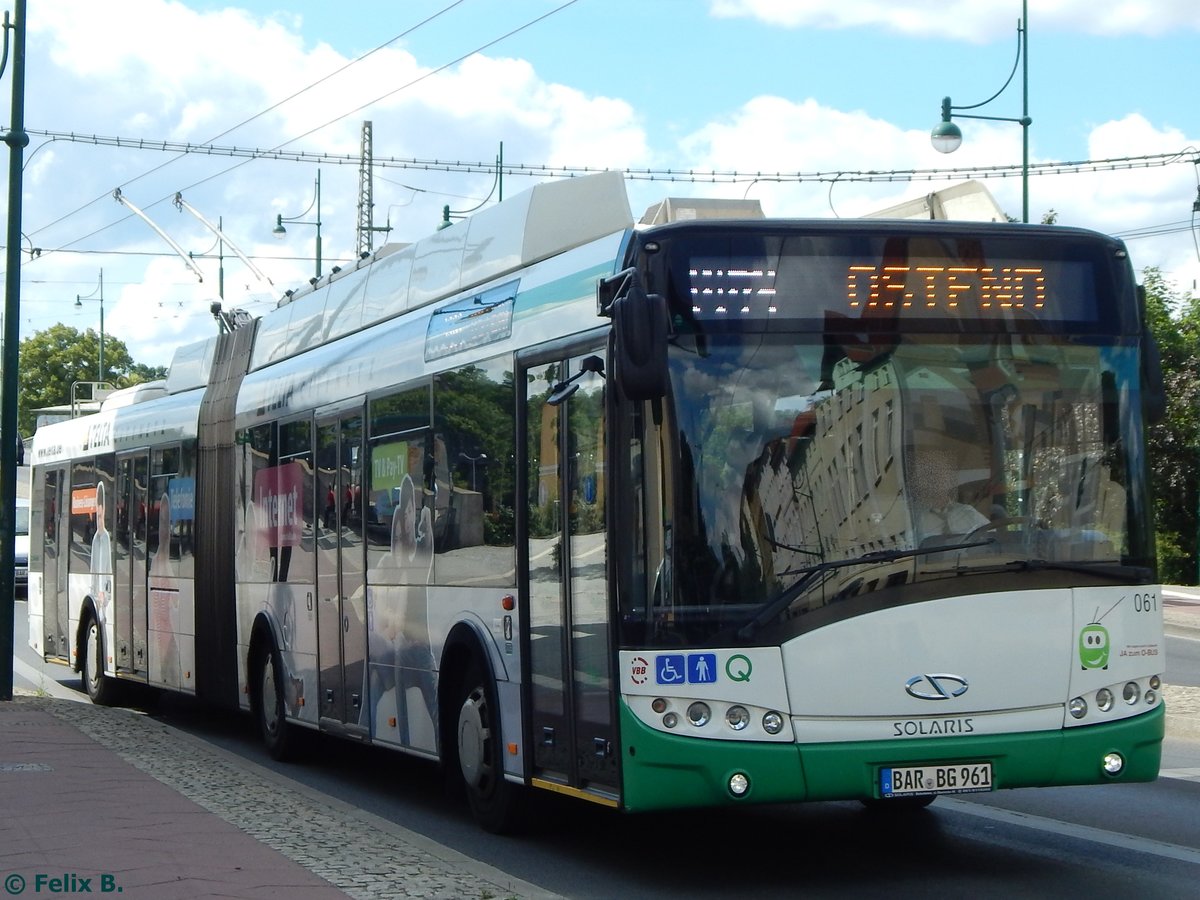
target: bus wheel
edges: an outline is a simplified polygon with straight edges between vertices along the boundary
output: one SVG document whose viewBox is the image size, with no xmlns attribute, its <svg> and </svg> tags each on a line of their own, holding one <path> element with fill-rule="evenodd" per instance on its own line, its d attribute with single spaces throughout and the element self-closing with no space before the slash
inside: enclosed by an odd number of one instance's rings
<svg viewBox="0 0 1200 900">
<path fill-rule="evenodd" d="M 511 832 L 519 826 L 520 787 L 505 780 L 503 770 L 502 741 L 494 686 L 478 662 L 472 662 L 465 675 L 456 726 L 456 747 L 459 769 L 473 816 L 485 830 L 495 833 Z"/>
<path fill-rule="evenodd" d="M 85 624 L 81 672 L 82 681 L 89 697 L 95 705 L 114 705 L 116 698 L 116 684 L 104 674 L 104 659 L 103 636 L 100 626 L 94 614 L 89 614 Z"/>
<path fill-rule="evenodd" d="M 264 744 L 272 758 L 283 761 L 291 754 L 293 743 L 291 729 L 286 719 L 286 711 L 283 686 L 282 666 L 277 649 L 268 641 L 255 652 L 251 674 L 254 712 Z"/>
</svg>

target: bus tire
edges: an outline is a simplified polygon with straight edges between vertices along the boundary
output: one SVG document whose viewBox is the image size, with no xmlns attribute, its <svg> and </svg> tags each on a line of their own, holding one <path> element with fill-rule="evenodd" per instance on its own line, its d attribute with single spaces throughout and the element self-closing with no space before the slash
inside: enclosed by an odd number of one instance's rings
<svg viewBox="0 0 1200 900">
<path fill-rule="evenodd" d="M 275 760 L 284 761 L 292 755 L 295 742 L 293 734 L 294 730 L 287 721 L 282 666 L 278 651 L 271 639 L 265 639 L 257 644 L 251 658 L 250 672 L 252 705 L 255 719 L 263 742 L 270 756 Z"/>
<path fill-rule="evenodd" d="M 460 777 L 473 815 L 479 825 L 489 832 L 500 834 L 512 832 L 520 826 L 521 787 L 505 780 L 503 769 L 503 745 L 495 685 L 477 659 L 473 659 L 466 670 L 461 686 L 455 729 L 455 749 Z"/>
<path fill-rule="evenodd" d="M 104 673 L 104 638 L 103 631 L 94 612 L 88 611 L 82 627 L 82 648 L 80 670 L 82 683 L 92 703 L 98 705 L 110 706 L 116 703 L 117 684 Z"/>
</svg>

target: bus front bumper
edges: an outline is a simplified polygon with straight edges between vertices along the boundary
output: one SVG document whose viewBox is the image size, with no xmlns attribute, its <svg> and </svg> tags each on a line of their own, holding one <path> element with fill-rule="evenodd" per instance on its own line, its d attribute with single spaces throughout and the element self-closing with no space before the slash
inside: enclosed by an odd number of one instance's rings
<svg viewBox="0 0 1200 900">
<path fill-rule="evenodd" d="M 1005 735 L 936 737 L 905 741 L 876 741 L 800 745 L 700 739 L 662 733 L 644 725 L 621 703 L 623 809 L 634 812 L 690 807 L 828 800 L 874 799 L 880 797 L 880 774 L 886 768 L 936 765 L 940 763 L 990 763 L 993 789 L 1153 781 L 1158 776 L 1165 725 L 1165 706 L 1113 723 L 1049 731 Z M 1121 755 L 1125 765 L 1117 775 L 1105 774 L 1104 759 L 1113 752 Z"/>
</svg>

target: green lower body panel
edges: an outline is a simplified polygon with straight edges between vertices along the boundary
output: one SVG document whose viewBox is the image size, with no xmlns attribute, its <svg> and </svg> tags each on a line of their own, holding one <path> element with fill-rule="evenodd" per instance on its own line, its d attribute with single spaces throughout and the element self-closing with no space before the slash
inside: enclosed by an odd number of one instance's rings
<svg viewBox="0 0 1200 900">
<path fill-rule="evenodd" d="M 1165 724 L 1165 707 L 1110 724 L 1012 735 L 935 737 L 908 741 L 862 742 L 798 745 L 697 739 L 659 732 L 644 725 L 621 704 L 623 809 L 634 811 L 737 804 L 878 798 L 881 768 L 949 762 L 991 762 L 996 789 L 1024 787 L 1153 781 L 1158 775 Z M 1111 751 L 1122 754 L 1126 764 L 1118 776 L 1109 776 L 1102 770 L 1102 758 Z M 749 789 L 739 798 L 727 789 L 731 776 L 741 773 L 749 781 Z"/>
</svg>

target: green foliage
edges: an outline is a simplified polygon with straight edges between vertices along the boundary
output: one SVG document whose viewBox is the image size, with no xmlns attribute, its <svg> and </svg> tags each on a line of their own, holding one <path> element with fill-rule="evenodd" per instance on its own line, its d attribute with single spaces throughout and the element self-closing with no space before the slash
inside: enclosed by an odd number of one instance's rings
<svg viewBox="0 0 1200 900">
<path fill-rule="evenodd" d="M 1197 505 L 1200 500 L 1200 362 L 1196 348 L 1200 347 L 1200 298 L 1186 296 L 1167 281 L 1158 269 L 1148 268 L 1143 272 L 1148 323 L 1159 345 L 1167 398 L 1167 407 L 1164 420 L 1148 429 L 1148 458 L 1154 507 L 1160 577 L 1166 583 L 1193 584 L 1197 582 Z"/>
<path fill-rule="evenodd" d="M 63 324 L 56 324 L 25 339 L 20 344 L 18 370 L 18 429 L 24 436 L 32 433 L 36 420 L 35 410 L 53 406 L 69 405 L 71 401 L 71 387 L 74 382 L 108 381 L 116 387 L 124 387 L 164 377 L 167 371 L 162 367 L 152 367 L 135 363 L 122 340 L 105 333 L 103 378 L 99 378 L 99 333 L 93 329 L 81 331 Z"/>
</svg>

